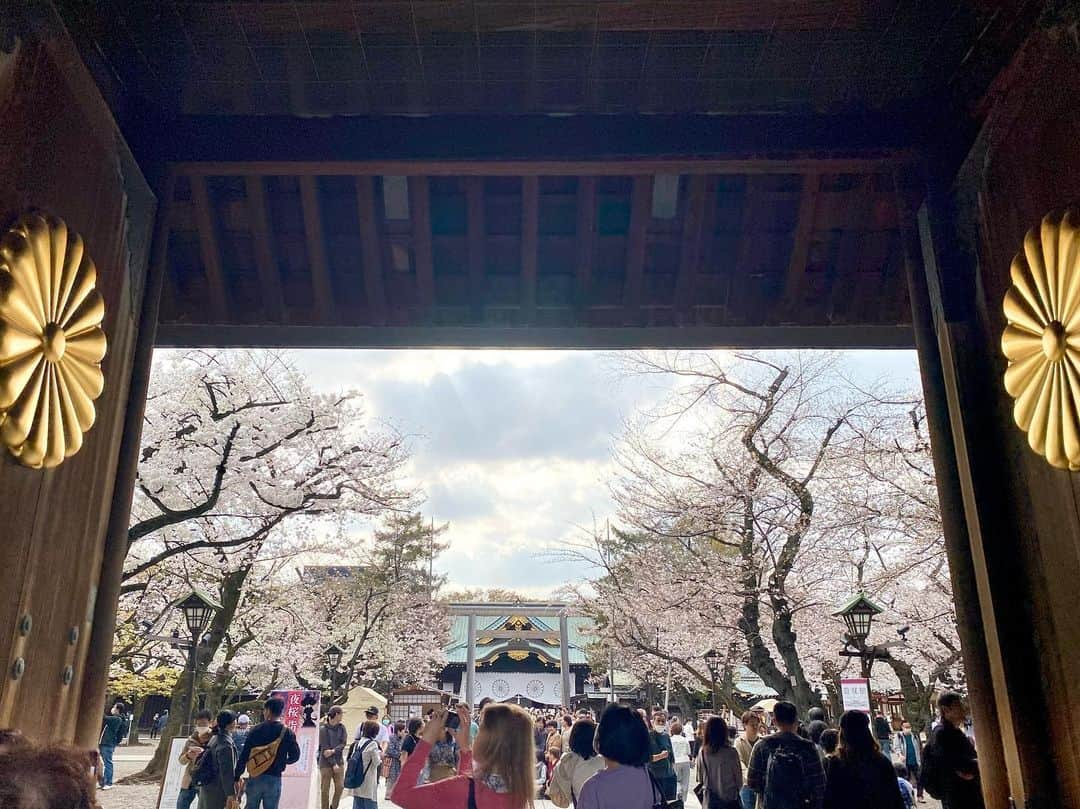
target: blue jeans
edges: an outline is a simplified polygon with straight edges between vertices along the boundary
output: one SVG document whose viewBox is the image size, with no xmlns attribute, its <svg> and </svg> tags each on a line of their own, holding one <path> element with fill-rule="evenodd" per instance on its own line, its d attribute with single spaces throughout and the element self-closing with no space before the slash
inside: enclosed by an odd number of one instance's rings
<svg viewBox="0 0 1080 809">
<path fill-rule="evenodd" d="M 101 786 L 112 785 L 114 772 L 113 755 L 115 749 L 115 745 L 99 745 L 99 751 L 103 766 L 103 772 L 99 782 Z"/>
<path fill-rule="evenodd" d="M 282 789 L 281 777 L 264 773 L 248 780 L 245 789 L 245 793 L 247 797 L 247 809 L 278 809 Z"/>
<path fill-rule="evenodd" d="M 739 797 L 742 809 L 755 809 L 757 793 L 755 792 L 747 786 L 743 786 L 740 790 Z"/>
<path fill-rule="evenodd" d="M 178 793 L 176 809 L 189 809 L 198 796 L 198 788 L 193 786 L 188 788 L 181 788 Z"/>
<path fill-rule="evenodd" d="M 353 809 L 378 809 L 377 801 L 372 799 L 359 797 L 354 796 L 353 805 Z"/>
</svg>

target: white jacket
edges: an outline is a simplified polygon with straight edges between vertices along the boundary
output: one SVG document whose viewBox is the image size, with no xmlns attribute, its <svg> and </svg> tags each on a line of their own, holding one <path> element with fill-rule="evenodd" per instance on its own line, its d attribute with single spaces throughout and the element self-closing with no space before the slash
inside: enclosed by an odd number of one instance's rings
<svg viewBox="0 0 1080 809">
<path fill-rule="evenodd" d="M 356 743 L 362 746 L 366 741 L 371 741 L 363 751 L 362 765 L 366 773 L 363 782 L 359 788 L 344 790 L 344 794 L 372 800 L 377 800 L 378 787 L 382 756 L 377 741 L 365 739 Z"/>
<path fill-rule="evenodd" d="M 587 760 L 571 750 L 563 754 L 553 771 L 548 788 L 549 799 L 559 807 L 569 807 L 573 799 L 580 795 L 585 781 L 605 766 L 603 757 L 597 754 Z"/>
</svg>

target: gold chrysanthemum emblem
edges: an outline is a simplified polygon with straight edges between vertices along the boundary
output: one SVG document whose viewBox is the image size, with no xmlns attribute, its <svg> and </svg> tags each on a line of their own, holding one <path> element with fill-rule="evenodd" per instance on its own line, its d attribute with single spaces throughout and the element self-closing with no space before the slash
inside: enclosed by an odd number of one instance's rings
<svg viewBox="0 0 1080 809">
<path fill-rule="evenodd" d="M 0 238 L 0 439 L 20 462 L 34 468 L 53 468 L 82 448 L 83 435 L 95 421 L 94 400 L 102 393 L 104 380 L 100 364 L 106 352 L 106 338 L 101 326 L 104 315 L 104 301 L 96 286 L 96 271 L 93 261 L 85 254 L 83 240 L 58 218 L 36 211 L 22 214 Z"/>
<path fill-rule="evenodd" d="M 1004 310 L 1008 323 L 1002 337 L 1002 349 L 1009 362 L 1005 375 L 1005 388 L 1015 400 L 1014 415 L 1016 423 L 1027 432 L 1029 445 L 1057 468 L 1080 471 L 1080 299 L 1080 212 L 1071 210 L 1064 214 L 1050 214 L 1027 233 L 1022 251 L 1014 258 L 1011 267 L 1012 286 L 1004 298 Z"/>
</svg>

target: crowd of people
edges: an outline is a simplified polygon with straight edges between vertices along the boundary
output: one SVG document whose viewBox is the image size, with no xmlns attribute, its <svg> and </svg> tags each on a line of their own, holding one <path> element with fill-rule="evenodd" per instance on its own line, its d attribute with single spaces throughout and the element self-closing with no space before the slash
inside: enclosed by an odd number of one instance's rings
<svg viewBox="0 0 1080 809">
<path fill-rule="evenodd" d="M 377 809 L 376 779 L 386 778 L 389 800 L 403 809 L 438 809 L 457 806 L 473 809 L 529 809 L 536 798 L 545 797 L 557 806 L 581 809 L 680 809 L 692 788 L 704 809 L 915 809 L 925 784 L 946 809 L 979 809 L 983 806 L 974 747 L 965 730 L 965 708 L 959 695 L 946 692 L 938 701 L 940 716 L 924 745 L 907 724 L 879 740 L 867 713 L 847 710 L 833 728 L 820 708 L 811 710 L 803 723 L 793 703 L 777 702 L 770 715 L 748 711 L 735 723 L 713 715 L 695 726 L 658 710 L 651 712 L 610 704 L 597 721 L 589 709 L 557 715 L 484 700 L 475 721 L 469 707 L 431 710 L 426 717 L 392 724 L 382 742 L 376 713 L 358 730 L 352 751 L 337 764 L 348 772 L 361 767 L 375 776 L 363 779 L 364 793 L 353 790 L 354 809 Z M 335 761 L 342 752 L 343 734 L 331 734 L 334 719 L 328 716 L 319 756 Z M 337 809 L 341 791 L 330 794 L 324 778 L 322 809 Z"/>
<path fill-rule="evenodd" d="M 748 711 L 739 718 L 712 715 L 698 723 L 616 704 L 609 705 L 597 720 L 589 709 L 557 716 L 484 700 L 475 716 L 469 707 L 437 708 L 406 722 L 379 722 L 379 709 L 373 706 L 351 737 L 344 725 L 341 707 L 332 707 L 320 723 L 317 752 L 322 809 L 338 809 L 342 800 L 351 797 L 353 809 L 377 809 L 380 780 L 386 783 L 386 795 L 400 809 L 532 809 L 537 798 L 546 797 L 557 806 L 584 809 L 681 809 L 692 787 L 704 809 L 915 809 L 924 787 L 948 809 L 980 809 L 983 805 L 975 747 L 965 731 L 966 711 L 959 695 L 945 692 L 938 700 L 940 715 L 924 745 L 907 724 L 898 733 L 884 732 L 862 711 L 846 711 L 832 728 L 822 710 L 813 708 L 802 722 L 794 704 L 777 701 L 770 715 Z M 283 771 L 301 758 L 297 736 L 283 724 L 284 701 L 273 697 L 264 703 L 262 721 L 252 726 L 233 711 L 201 712 L 180 756 L 186 767 L 176 809 L 188 809 L 197 798 L 199 809 L 279 809 Z M 96 790 L 106 779 L 105 759 L 73 747 L 33 745 L 15 731 L 0 731 L 0 806 L 21 809 L 96 809 Z M 104 723 L 103 740 L 114 742 L 123 728 L 122 709 L 114 706 Z"/>
</svg>

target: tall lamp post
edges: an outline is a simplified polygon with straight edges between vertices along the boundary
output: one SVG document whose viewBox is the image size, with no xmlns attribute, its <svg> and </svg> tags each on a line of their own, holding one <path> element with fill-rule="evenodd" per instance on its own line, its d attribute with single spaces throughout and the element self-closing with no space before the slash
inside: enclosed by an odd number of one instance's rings
<svg viewBox="0 0 1080 809">
<path fill-rule="evenodd" d="M 861 662 L 862 678 L 869 680 L 873 663 L 880 659 L 888 659 L 890 655 L 887 648 L 882 646 L 867 646 L 866 641 L 870 633 L 874 617 L 882 613 L 883 609 L 870 600 L 861 592 L 851 597 L 840 609 L 833 613 L 833 617 L 839 617 L 844 620 L 847 630 L 845 634 L 845 647 L 839 654 L 846 657 L 858 657 Z"/>
<path fill-rule="evenodd" d="M 332 704 L 336 694 L 337 681 L 339 669 L 344 652 L 345 651 L 335 644 L 331 644 L 324 652 L 324 656 L 329 675 L 330 689 L 330 700 Z"/>
<path fill-rule="evenodd" d="M 212 620 L 214 613 L 223 607 L 198 590 L 194 588 L 186 597 L 174 604 L 182 613 L 191 637 L 190 642 L 175 637 L 173 644 L 176 648 L 189 648 L 190 681 L 189 685 L 187 718 L 189 726 L 194 723 L 198 647 Z"/>
<path fill-rule="evenodd" d="M 718 712 L 717 682 L 719 675 L 722 656 L 716 649 L 710 649 L 704 656 L 705 662 L 709 672 L 711 680 L 711 703 L 714 714 Z"/>
</svg>

